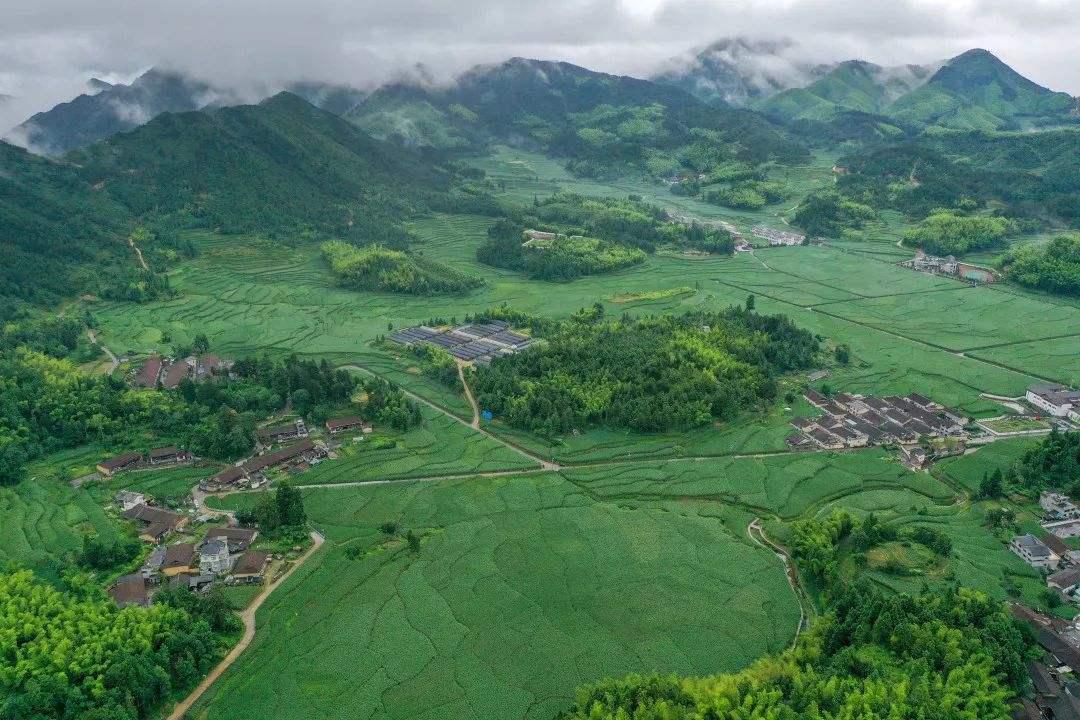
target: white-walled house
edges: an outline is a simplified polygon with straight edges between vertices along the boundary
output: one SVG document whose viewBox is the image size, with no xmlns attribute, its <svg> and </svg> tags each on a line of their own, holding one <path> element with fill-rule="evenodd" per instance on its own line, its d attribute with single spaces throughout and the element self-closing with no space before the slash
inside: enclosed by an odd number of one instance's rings
<svg viewBox="0 0 1080 720">
<path fill-rule="evenodd" d="M 1009 544 L 1010 549 L 1030 565 L 1034 567 L 1052 569 L 1058 566 L 1060 559 L 1047 545 L 1031 534 L 1025 534 L 1013 538 Z"/>
</svg>

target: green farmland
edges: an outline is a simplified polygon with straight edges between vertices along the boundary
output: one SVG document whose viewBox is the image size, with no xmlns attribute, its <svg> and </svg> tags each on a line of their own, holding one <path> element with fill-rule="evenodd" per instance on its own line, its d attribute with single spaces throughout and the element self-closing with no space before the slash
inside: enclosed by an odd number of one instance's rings
<svg viewBox="0 0 1080 720">
<path fill-rule="evenodd" d="M 550 474 L 505 478 L 306 491 L 305 499 L 314 523 L 325 531 L 329 545 L 259 611 L 260 632 L 253 646 L 222 679 L 194 715 L 207 718 L 323 718 L 550 717 L 570 701 L 573 687 L 600 675 L 646 669 L 695 673 L 742 667 L 762 652 L 784 648 L 792 638 L 799 613 L 778 560 L 745 537 L 746 515 L 727 509 L 728 522 L 718 522 L 708 506 L 692 502 L 628 507 L 620 501 L 593 498 L 576 483 Z M 422 535 L 420 554 L 412 556 L 401 540 L 382 535 L 378 525 L 391 520 Z"/>
</svg>

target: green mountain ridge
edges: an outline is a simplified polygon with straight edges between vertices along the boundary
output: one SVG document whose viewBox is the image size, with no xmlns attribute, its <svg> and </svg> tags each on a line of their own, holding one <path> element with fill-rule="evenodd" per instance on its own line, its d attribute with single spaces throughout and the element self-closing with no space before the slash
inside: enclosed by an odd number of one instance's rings
<svg viewBox="0 0 1080 720">
<path fill-rule="evenodd" d="M 399 149 L 374 139 L 335 115 L 318 109 L 291 93 L 283 92 L 257 105 L 236 106 L 210 111 L 163 115 L 130 132 L 120 134 L 71 155 L 70 159 L 82 166 L 84 175 L 138 215 L 171 215 L 179 224 L 209 227 L 231 233 L 256 232 L 273 234 L 312 232 L 324 236 L 364 238 L 400 244 L 395 220 L 422 201 L 423 192 L 444 190 L 446 175 Z"/>
<path fill-rule="evenodd" d="M 397 85 L 381 88 L 346 117 L 373 135 L 408 146 L 440 150 L 479 149 L 496 140 L 543 150 L 554 156 L 575 158 L 574 171 L 587 176 L 641 171 L 658 152 L 670 157 L 702 132 L 714 132 L 713 142 L 727 146 L 734 152 L 759 162 L 767 158 L 802 157 L 805 151 L 770 122 L 754 112 L 706 105 L 681 89 L 640 79 L 596 72 L 567 63 L 514 58 L 498 65 L 479 66 L 459 77 L 456 83 L 444 89 Z"/>
</svg>

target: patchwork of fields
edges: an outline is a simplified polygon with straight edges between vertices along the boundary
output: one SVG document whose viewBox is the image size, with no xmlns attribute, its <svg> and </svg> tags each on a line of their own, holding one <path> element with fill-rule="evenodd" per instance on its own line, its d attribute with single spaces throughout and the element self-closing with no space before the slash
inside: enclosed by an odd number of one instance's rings
<svg viewBox="0 0 1080 720">
<path fill-rule="evenodd" d="M 329 547 L 268 600 L 259 613 L 260 631 L 253 646 L 216 686 L 193 716 L 214 719 L 518 717 L 550 718 L 570 701 L 573 687 L 601 676 L 648 669 L 693 673 L 740 668 L 765 651 L 785 648 L 793 634 L 799 614 L 779 561 L 745 537 L 746 514 L 725 525 L 685 502 L 684 507 L 626 506 L 620 502 L 593 499 L 576 484 L 551 473 L 543 475 L 306 491 L 305 500 L 314 523 L 327 533 Z M 377 529 L 387 520 L 422 534 L 421 551 L 413 557 L 400 539 L 389 539 Z"/>
<path fill-rule="evenodd" d="M 1006 441 L 940 464 L 933 474 L 909 472 L 883 451 L 791 454 L 784 452 L 791 417 L 809 413 L 802 398 L 720 425 L 654 436 L 599 428 L 549 440 L 512 430 L 496 418 L 479 433 L 436 409 L 424 407 L 424 426 L 401 434 L 381 429 L 300 476 L 310 517 L 329 542 L 259 609 L 256 640 L 192 712 L 199 719 L 512 717 L 549 718 L 566 706 L 576 685 L 607 675 L 656 670 L 693 674 L 735 669 L 790 642 L 800 613 L 779 560 L 746 537 L 747 523 L 762 516 L 768 533 L 783 541 L 791 520 L 842 508 L 900 524 L 928 523 L 949 533 L 956 551 L 946 563 L 908 577 L 869 569 L 882 587 L 914 590 L 923 580 L 967 583 L 1002 597 L 1010 581 L 1026 599 L 1036 599 L 1040 582 L 983 524 L 982 509 L 956 493 L 976 488 L 983 472 L 1011 463 L 1032 441 Z M 501 304 L 557 318 L 599 301 L 611 315 L 677 312 L 742 304 L 753 293 L 758 311 L 785 313 L 832 344 L 850 345 L 852 363 L 828 368 L 833 389 L 878 395 L 917 392 L 976 416 L 1000 415 L 1003 407 L 982 393 L 1016 397 L 1038 379 L 1079 382 L 1080 307 L 1048 298 L 924 275 L 893 265 L 911 253 L 895 246 L 904 220 L 890 215 L 868 236 L 819 247 L 767 248 L 729 258 L 657 253 L 639 267 L 556 285 L 478 264 L 475 254 L 493 220 L 482 216 L 437 214 L 411 222 L 423 255 L 484 278 L 486 285 L 462 297 L 412 297 L 338 289 L 314 247 L 203 234 L 192 236 L 202 252 L 169 276 L 178 298 L 139 305 L 99 302 L 92 305 L 104 343 L 119 353 L 138 355 L 207 333 L 214 351 L 224 356 L 297 353 L 375 372 L 463 420 L 473 413 L 463 394 L 422 375 L 409 356 L 375 342 L 393 330 L 439 317 L 452 321 Z M 0 492 L 5 514 L 0 556 L 40 565 L 76 546 L 79 530 L 111 528 L 100 503 L 119 486 L 168 495 L 185 493 L 202 469 L 130 473 L 82 491 L 61 482 L 31 482 Z M 605 197 L 635 193 L 699 218 L 782 226 L 790 202 L 744 213 L 669 195 L 664 187 L 629 180 L 612 183 L 571 178 L 554 160 L 507 150 L 479 162 L 510 198 L 527 199 L 562 188 Z M 784 181 L 800 193 L 832 183 L 830 157 L 790 172 Z M 423 537 L 418 555 L 378 528 L 389 520 Z M 540 465 L 501 441 L 563 466 L 558 472 L 529 472 Z M 249 493 L 219 501 L 232 507 L 255 501 Z M 882 559 L 911 555 L 902 545 L 884 550 Z"/>
</svg>

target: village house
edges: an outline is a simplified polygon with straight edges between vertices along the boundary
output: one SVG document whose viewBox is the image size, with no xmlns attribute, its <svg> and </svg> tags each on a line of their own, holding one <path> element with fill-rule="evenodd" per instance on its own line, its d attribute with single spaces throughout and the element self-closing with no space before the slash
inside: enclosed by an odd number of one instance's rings
<svg viewBox="0 0 1080 720">
<path fill-rule="evenodd" d="M 174 389 L 179 386 L 180 382 L 191 375 L 191 367 L 186 360 L 175 360 L 170 363 L 161 382 L 162 386 L 168 389 Z"/>
<path fill-rule="evenodd" d="M 147 388 L 156 388 L 162 368 L 162 358 L 155 354 L 146 359 L 143 363 L 135 377 L 134 382 L 135 386 Z"/>
<path fill-rule="evenodd" d="M 1080 536 L 1080 520 L 1076 519 L 1062 520 L 1042 523 L 1042 527 L 1049 533 L 1059 538 L 1067 538 Z"/>
<path fill-rule="evenodd" d="M 1080 421 L 1080 392 L 1059 384 L 1035 384 L 1028 387 L 1025 397 L 1028 402 L 1052 416 L 1065 418 Z"/>
<path fill-rule="evenodd" d="M 1009 543 L 1009 548 L 1031 566 L 1038 568 L 1052 569 L 1057 567 L 1060 558 L 1049 549 L 1042 541 L 1030 534 L 1025 534 L 1013 538 Z"/>
<path fill-rule="evenodd" d="M 162 568 L 164 562 L 166 550 L 165 546 L 160 545 L 155 547 L 140 569 L 140 574 L 145 578 L 149 580 L 155 578 Z"/>
<path fill-rule="evenodd" d="M 142 540 L 155 543 L 159 542 L 170 532 L 184 526 L 188 520 L 186 516 L 143 504 L 137 505 L 122 513 L 123 518 L 141 522 L 144 526 L 139 535 Z"/>
<path fill-rule="evenodd" d="M 237 553 L 246 550 L 257 537 L 258 530 L 240 527 L 219 527 L 210 529 L 206 534 L 207 539 L 215 539 L 224 540 L 227 544 L 230 553 Z"/>
<path fill-rule="evenodd" d="M 142 458 L 141 454 L 137 452 L 128 452 L 102 461 L 95 466 L 97 470 L 103 477 L 110 477 L 116 472 L 126 469 L 132 468 L 140 462 Z"/>
<path fill-rule="evenodd" d="M 257 436 L 262 443 L 267 445 L 281 442 L 291 439 L 304 438 L 308 436 L 308 431 L 302 419 L 299 419 L 294 422 L 276 426 L 262 428 L 257 431 Z"/>
<path fill-rule="evenodd" d="M 188 452 L 174 446 L 168 446 L 166 447 L 156 448 L 149 451 L 149 463 L 152 465 L 175 464 L 189 461 L 192 458 Z"/>
<path fill-rule="evenodd" d="M 191 543 L 178 543 L 167 546 L 162 567 L 162 573 L 169 578 L 182 573 L 194 574 L 195 546 Z"/>
<path fill-rule="evenodd" d="M 134 606 L 146 607 L 150 604 L 146 580 L 141 574 L 131 574 L 119 578 L 109 587 L 107 592 L 119 608 Z"/>
<path fill-rule="evenodd" d="M 1039 502 L 1045 513 L 1046 520 L 1059 520 L 1080 519 L 1080 509 L 1071 500 L 1068 496 L 1061 493 L 1045 491 L 1040 494 Z"/>
<path fill-rule="evenodd" d="M 325 422 L 327 431 L 332 435 L 352 430 L 359 429 L 364 433 L 368 433 L 372 432 L 372 425 L 355 416 L 349 416 L 340 418 L 330 419 Z"/>
<path fill-rule="evenodd" d="M 308 438 L 300 442 L 280 449 L 274 452 L 254 457 L 243 464 L 242 468 L 246 476 L 253 481 L 267 469 L 281 465 L 287 465 L 300 461 L 310 461 L 322 456 L 326 452 L 319 448 Z"/>
<path fill-rule="evenodd" d="M 1058 590 L 1063 594 L 1067 595 L 1071 594 L 1078 584 L 1080 584 L 1080 567 L 1074 566 L 1053 573 L 1047 579 L 1047 586 Z"/>
<path fill-rule="evenodd" d="M 114 500 L 116 504 L 122 512 L 127 511 L 138 505 L 146 505 L 146 499 L 144 494 L 130 491 L 122 490 L 116 493 Z"/>
<path fill-rule="evenodd" d="M 269 553 L 264 551 L 248 550 L 237 560 L 232 570 L 231 577 L 236 583 L 257 583 L 262 581 L 270 558 Z"/>
<path fill-rule="evenodd" d="M 224 574 L 230 569 L 231 561 L 227 540 L 214 538 L 206 540 L 199 548 L 199 568 L 202 573 Z"/>
</svg>

